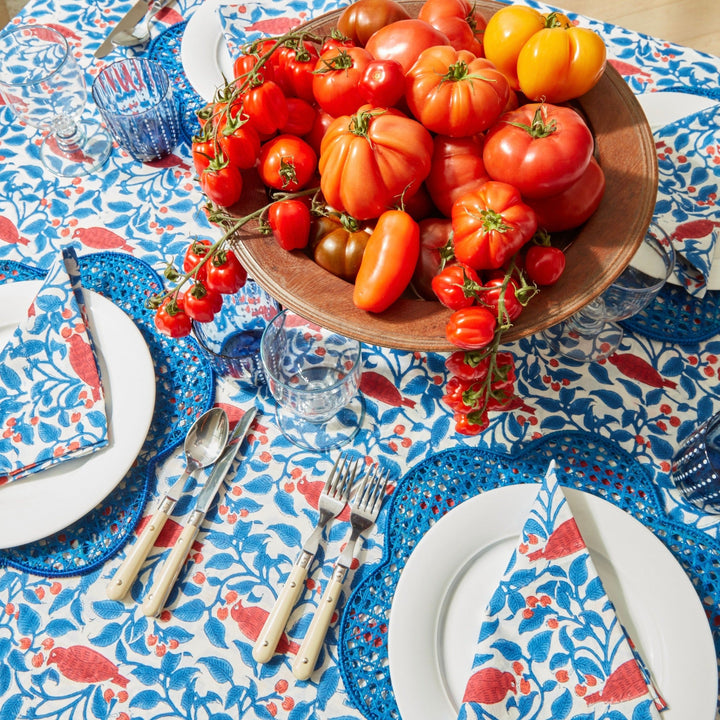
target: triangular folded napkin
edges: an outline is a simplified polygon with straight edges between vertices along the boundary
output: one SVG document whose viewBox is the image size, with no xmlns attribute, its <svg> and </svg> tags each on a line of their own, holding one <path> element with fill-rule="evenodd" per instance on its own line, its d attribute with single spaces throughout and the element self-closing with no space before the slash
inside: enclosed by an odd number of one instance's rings
<svg viewBox="0 0 720 720">
<path fill-rule="evenodd" d="M 554 461 L 550 466 L 523 528 L 518 548 L 514 551 L 506 571 L 488 604 L 458 720 L 494 719 L 593 720 L 600 718 L 619 720 L 657 720 L 663 704 L 652 687 L 645 669 L 639 662 L 607 596 L 555 473 Z"/>
<path fill-rule="evenodd" d="M 98 365 L 90 335 L 76 255 L 72 249 L 64 249 L 58 262 L 52 267 L 27 312 L 0 354 L 0 486 L 58 463 L 96 451 L 108 443 L 108 430 L 104 396 Z"/>
</svg>

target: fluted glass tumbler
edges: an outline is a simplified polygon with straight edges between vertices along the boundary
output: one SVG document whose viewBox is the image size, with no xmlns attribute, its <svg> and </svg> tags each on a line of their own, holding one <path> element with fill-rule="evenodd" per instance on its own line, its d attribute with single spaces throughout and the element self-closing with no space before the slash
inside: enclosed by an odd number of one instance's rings
<svg viewBox="0 0 720 720">
<path fill-rule="evenodd" d="M 159 159 L 171 153 L 178 143 L 180 135 L 180 117 L 168 74 L 160 64 L 141 57 L 133 57 L 114 62 L 103 69 L 96 78 L 92 87 L 93 98 L 110 132 L 120 146 L 136 159 L 143 162 Z"/>
</svg>

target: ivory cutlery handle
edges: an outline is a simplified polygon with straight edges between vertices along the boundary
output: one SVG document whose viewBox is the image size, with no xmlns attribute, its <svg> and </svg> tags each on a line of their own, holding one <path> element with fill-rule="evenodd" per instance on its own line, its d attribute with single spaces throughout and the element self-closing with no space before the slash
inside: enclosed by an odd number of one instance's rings
<svg viewBox="0 0 720 720">
<path fill-rule="evenodd" d="M 113 600 L 121 600 L 129 590 L 137 575 L 139 570 L 155 543 L 159 534 L 173 509 L 174 502 L 168 503 L 166 498 L 161 504 L 159 508 L 130 549 L 125 559 L 116 572 L 107 587 L 107 596 Z"/>
<path fill-rule="evenodd" d="M 311 676 L 323 645 L 327 631 L 330 625 L 333 614 L 338 601 L 347 570 L 344 566 L 337 566 L 327 586 L 300 647 L 292 667 L 293 674 L 297 679 L 306 680 Z"/>
<path fill-rule="evenodd" d="M 281 590 L 270 613 L 267 618 L 253 648 L 253 658 L 260 663 L 266 663 L 271 659 L 284 630 L 289 617 L 301 594 L 308 571 L 307 564 L 296 563 Z"/>
<path fill-rule="evenodd" d="M 149 617 L 155 617 L 162 611 L 168 596 L 177 579 L 198 532 L 199 524 L 192 523 L 192 517 L 190 522 L 184 527 L 167 558 L 164 562 L 142 606 L 143 614 Z"/>
</svg>

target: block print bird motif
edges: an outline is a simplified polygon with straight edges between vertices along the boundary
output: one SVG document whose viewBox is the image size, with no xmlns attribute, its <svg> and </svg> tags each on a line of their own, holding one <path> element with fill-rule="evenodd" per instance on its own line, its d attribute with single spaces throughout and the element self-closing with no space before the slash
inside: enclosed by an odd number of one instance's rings
<svg viewBox="0 0 720 720">
<path fill-rule="evenodd" d="M 585 696 L 585 700 L 588 705 L 604 702 L 610 704 L 615 704 L 632 700 L 645 696 L 648 692 L 648 685 L 635 659 L 631 659 L 620 665 L 610 674 L 601 690 Z"/>
<path fill-rule="evenodd" d="M 69 680 L 81 683 L 93 684 L 109 680 L 111 682 L 125 688 L 130 680 L 120 674 L 118 666 L 94 649 L 79 645 L 64 648 L 56 647 L 51 650 L 47 661 L 47 665 L 55 664 L 62 675 Z"/>
<path fill-rule="evenodd" d="M 77 333 L 73 333 L 66 339 L 69 347 L 69 360 L 73 370 L 82 381 L 84 383 L 91 388 L 93 403 L 98 401 L 102 398 L 101 386 L 95 356 L 91 345 L 83 336 Z"/>
<path fill-rule="evenodd" d="M 576 522 L 574 518 L 570 518 L 559 525 L 552 533 L 548 539 L 545 547 L 527 554 L 527 558 L 531 561 L 535 561 L 543 558 L 547 560 L 554 560 L 571 555 L 585 548 L 585 544 L 583 540 Z"/>
<path fill-rule="evenodd" d="M 516 680 L 512 673 L 492 667 L 488 667 L 475 672 L 468 681 L 463 698 L 463 703 L 468 702 L 481 703 L 485 705 L 492 705 L 504 700 L 509 692 L 517 694 Z"/>
</svg>

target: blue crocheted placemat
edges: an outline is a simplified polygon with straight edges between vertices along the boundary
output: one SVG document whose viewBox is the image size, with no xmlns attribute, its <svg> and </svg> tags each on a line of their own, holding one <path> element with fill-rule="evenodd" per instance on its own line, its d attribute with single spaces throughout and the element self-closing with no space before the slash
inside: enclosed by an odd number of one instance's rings
<svg viewBox="0 0 720 720">
<path fill-rule="evenodd" d="M 499 487 L 536 481 L 545 473 L 550 460 L 556 459 L 560 484 L 591 493 L 613 503 L 632 515 L 653 532 L 671 551 L 691 579 L 708 615 L 717 652 L 720 653 L 720 578 L 718 572 L 720 543 L 698 529 L 675 523 L 664 512 L 661 494 L 648 469 L 611 441 L 589 433 L 558 432 L 531 443 L 514 457 L 466 447 L 443 451 L 424 460 L 408 472 L 397 485 L 387 512 L 384 529 L 386 542 L 382 562 L 369 570 L 352 592 L 344 608 L 339 627 L 340 669 L 346 689 L 357 708 L 370 720 L 401 720 L 391 685 L 387 640 L 391 604 L 400 575 L 416 544 L 444 514 L 469 498 Z"/>
<path fill-rule="evenodd" d="M 194 419 L 211 406 L 214 396 L 214 375 L 192 338 L 172 339 L 158 333 L 154 325 L 154 312 L 145 306 L 148 297 L 162 289 L 161 279 L 146 263 L 126 254 L 103 252 L 82 256 L 79 260 L 83 286 L 103 295 L 124 311 L 136 324 L 147 344 L 155 366 L 156 398 L 150 429 L 136 462 L 114 490 L 93 510 L 61 532 L 38 541 L 0 551 L 0 567 L 10 566 L 42 576 L 53 577 L 85 574 L 96 568 L 121 549 L 135 528 L 154 484 L 156 465 L 181 443 Z M 41 279 L 46 272 L 12 261 L 0 261 L 0 282 Z"/>
</svg>

